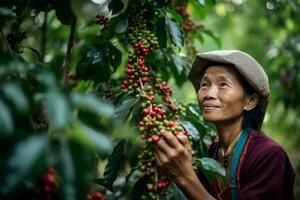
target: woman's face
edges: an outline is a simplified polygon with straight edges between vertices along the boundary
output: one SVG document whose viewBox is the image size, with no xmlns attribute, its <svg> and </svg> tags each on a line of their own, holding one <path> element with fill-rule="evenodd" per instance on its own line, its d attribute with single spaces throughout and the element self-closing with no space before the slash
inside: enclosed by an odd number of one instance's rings
<svg viewBox="0 0 300 200">
<path fill-rule="evenodd" d="M 201 105 L 203 112 L 203 116 L 204 120 L 215 123 L 224 122 L 228 122 L 232 120 L 235 120 L 243 116 L 243 111 L 246 105 L 246 97 L 243 90 L 242 86 L 238 78 L 238 74 L 232 67 L 224 66 L 210 66 L 206 71 L 204 75 L 200 84 L 200 88 L 197 95 L 199 101 Z"/>
</svg>

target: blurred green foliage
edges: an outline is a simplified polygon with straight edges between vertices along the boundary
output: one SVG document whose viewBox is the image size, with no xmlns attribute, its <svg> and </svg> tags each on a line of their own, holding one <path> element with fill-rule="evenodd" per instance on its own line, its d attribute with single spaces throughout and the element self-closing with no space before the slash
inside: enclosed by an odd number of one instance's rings
<svg viewBox="0 0 300 200">
<path fill-rule="evenodd" d="M 202 10 L 196 14 L 198 18 L 204 19 L 209 9 L 214 6 L 215 1 L 179 1 L 175 4 L 165 1 L 157 2 L 150 0 L 141 0 L 137 2 L 116 0 L 109 1 L 71 0 L 58 1 L 54 0 L 41 1 L 35 0 L 2 0 L 0 4 L 0 31 L 1 35 L 0 64 L 0 168 L 4 175 L 0 179 L 0 199 L 44 199 L 49 189 L 44 186 L 47 169 L 53 172 L 53 167 L 57 170 L 56 185 L 60 190 L 53 199 L 84 199 L 88 193 L 101 190 L 108 199 L 128 199 L 145 185 L 135 184 L 141 177 L 137 169 L 137 156 L 141 148 L 142 140 L 138 137 L 135 124 L 140 114 L 140 98 L 132 98 L 120 90 L 120 85 L 123 78 L 131 43 L 127 33 L 128 19 L 132 6 L 138 3 L 147 9 L 147 22 L 151 31 L 159 37 L 159 47 L 147 60 L 156 76 L 160 75 L 164 81 L 175 80 L 177 86 L 181 86 L 185 81 L 195 52 L 189 53 L 192 43 L 187 44 L 188 38 L 182 27 L 186 21 L 177 11 L 180 6 L 185 10 L 186 5 L 195 10 Z M 212 134 L 212 129 L 199 119 L 201 114 L 194 104 L 189 104 L 182 123 L 192 133 L 195 151 L 201 158 L 207 155 L 207 141 Z M 224 172 L 217 163 L 210 159 L 198 161 L 210 179 L 218 172 Z M 220 40 L 209 30 L 186 28 L 190 29 L 190 39 L 199 36 L 199 41 L 204 42 L 202 35 L 207 35 L 220 45 Z M 110 20 L 107 25 L 95 23 L 95 16 L 103 16 Z M 173 189 L 182 196 L 179 190 L 173 185 Z M 95 182 L 105 187 L 95 186 Z M 166 199 L 173 198 L 169 195 Z"/>
</svg>

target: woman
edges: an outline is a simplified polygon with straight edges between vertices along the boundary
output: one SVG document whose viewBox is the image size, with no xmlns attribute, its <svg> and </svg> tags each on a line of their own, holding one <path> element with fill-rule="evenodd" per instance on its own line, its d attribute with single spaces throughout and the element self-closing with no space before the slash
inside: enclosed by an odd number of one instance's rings
<svg viewBox="0 0 300 200">
<path fill-rule="evenodd" d="M 155 155 L 160 172 L 173 180 L 189 199 L 206 200 L 214 199 L 265 200 L 287 200 L 294 199 L 293 190 L 295 175 L 287 155 L 279 145 L 259 130 L 263 121 L 270 94 L 267 75 L 257 61 L 244 52 L 233 50 L 216 51 L 198 54 L 188 77 L 192 82 L 197 92 L 197 97 L 203 112 L 203 119 L 215 124 L 219 140 L 210 146 L 209 154 L 225 167 L 228 184 L 223 183 L 220 179 L 216 179 L 213 183 L 209 184 L 201 174 L 197 176 L 192 167 L 192 161 L 191 148 L 185 135 L 174 135 L 164 132 L 162 134 L 162 139 L 157 143 Z"/>
</svg>

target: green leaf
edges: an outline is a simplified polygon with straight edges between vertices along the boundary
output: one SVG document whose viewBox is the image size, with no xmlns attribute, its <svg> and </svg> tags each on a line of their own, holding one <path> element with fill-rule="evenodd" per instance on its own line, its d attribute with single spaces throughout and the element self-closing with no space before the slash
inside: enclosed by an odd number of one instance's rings
<svg viewBox="0 0 300 200">
<path fill-rule="evenodd" d="M 57 88 L 57 81 L 55 77 L 52 72 L 49 71 L 41 68 L 42 67 L 37 67 L 32 70 L 29 71 L 29 75 L 33 77 L 39 84 L 41 84 L 46 87 L 50 89 L 54 89 Z"/>
<path fill-rule="evenodd" d="M 2 53 L 0 55 L 0 78 L 9 76 L 7 75 L 18 73 L 25 72 L 30 69 L 33 65 L 28 64 L 23 61 L 21 57 L 15 56 L 14 57 L 8 54 Z"/>
<path fill-rule="evenodd" d="M 74 15 L 72 10 L 70 6 L 70 0 L 62 0 L 64 1 L 56 0 L 52 0 L 51 2 L 55 11 L 56 11 L 56 15 L 58 19 L 59 19 L 62 24 L 66 25 L 70 25 L 71 23 L 72 18 L 74 18 Z"/>
<path fill-rule="evenodd" d="M 165 55 L 170 57 L 170 63 L 172 67 L 171 70 L 174 75 L 175 80 L 177 85 L 180 86 L 187 81 L 186 76 L 183 57 L 181 57 L 177 55 L 176 56 L 174 52 L 170 52 L 169 55 Z"/>
<path fill-rule="evenodd" d="M 166 18 L 166 22 L 168 30 L 169 35 L 170 34 L 172 41 L 179 50 L 179 52 L 182 48 L 184 44 L 184 38 L 183 33 L 180 27 L 172 20 L 167 17 Z"/>
<path fill-rule="evenodd" d="M 100 131 L 94 129 L 83 124 L 79 122 L 75 123 L 74 123 L 69 127 L 68 131 L 71 138 L 75 140 L 79 143 L 87 148 L 92 150 L 96 149 L 98 153 L 99 153 L 104 156 L 109 154 L 111 152 L 112 148 L 112 143 L 110 139 L 103 133 Z"/>
<path fill-rule="evenodd" d="M 104 11 L 107 9 L 107 1 L 100 4 L 90 0 L 70 0 L 70 2 L 72 10 L 76 16 L 83 18 L 86 22 L 90 22 L 90 21 L 95 19 L 95 17 L 97 14 L 106 16 L 108 13 Z"/>
<path fill-rule="evenodd" d="M 120 34 L 125 32 L 127 30 L 128 26 L 128 19 L 123 19 L 119 20 L 117 25 L 116 26 L 115 32 Z"/>
<path fill-rule="evenodd" d="M 211 158 L 206 157 L 202 157 L 204 158 L 194 160 L 196 161 L 196 165 L 202 169 L 204 174 L 209 182 L 212 182 L 215 178 L 217 174 L 223 176 L 221 177 L 226 177 L 226 175 L 224 167 L 219 163 L 215 160 Z"/>
<path fill-rule="evenodd" d="M 110 63 L 114 70 L 114 73 L 120 65 L 121 63 L 122 55 L 119 49 L 117 48 L 109 42 L 108 44 L 109 48 L 109 54 L 110 58 L 109 56 Z"/>
<path fill-rule="evenodd" d="M 0 27 L 1 29 L 4 24 L 5 26 L 5 22 L 8 22 L 8 20 L 12 19 L 14 15 L 13 14 L 12 9 L 9 9 L 4 7 L 0 7 Z"/>
<path fill-rule="evenodd" d="M 91 76 L 95 76 L 95 80 L 102 82 L 109 80 L 111 73 L 109 65 L 109 50 L 106 45 L 100 48 L 96 47 L 92 48 L 87 54 L 87 57 L 89 61 L 92 65 L 89 65 L 87 70 L 92 71 L 94 74 Z"/>
<path fill-rule="evenodd" d="M 14 83 L 7 83 L 2 86 L 2 90 L 4 95 L 9 101 L 13 103 L 17 110 L 23 113 L 25 113 L 29 111 L 29 102 L 28 102 L 25 94 L 21 88 L 22 87 L 18 84 Z"/>
<path fill-rule="evenodd" d="M 184 72 L 184 64 L 182 58 L 179 56 L 172 56 L 172 61 L 175 67 L 176 71 L 179 76 L 183 74 Z"/>
<path fill-rule="evenodd" d="M 177 200 L 187 200 L 186 196 L 184 194 L 180 189 L 175 183 L 171 182 L 171 185 L 169 186 L 169 190 L 171 190 L 173 194 L 173 197 Z M 169 197 L 168 199 L 170 199 Z"/>
<path fill-rule="evenodd" d="M 149 177 L 148 176 L 144 176 L 141 178 L 135 183 L 131 192 L 131 200 L 140 200 L 142 195 L 144 195 L 148 193 L 146 186 L 146 184 L 150 182 L 151 181 Z"/>
<path fill-rule="evenodd" d="M 32 0 L 27 1 L 29 2 L 29 5 L 38 11 L 44 11 L 47 7 L 49 3 L 48 1 Z"/>
<path fill-rule="evenodd" d="M 198 118 L 199 120 L 201 113 L 200 107 L 198 103 L 190 103 L 187 107 L 187 116 L 192 116 L 196 118 L 197 120 Z"/>
<path fill-rule="evenodd" d="M 53 129 L 61 129 L 65 128 L 70 120 L 71 116 L 71 110 L 70 105 L 66 98 L 61 92 L 55 90 L 51 90 L 45 94 L 45 115 L 50 125 Z"/>
<path fill-rule="evenodd" d="M 95 47 L 91 49 L 87 54 L 87 58 L 88 58 L 90 63 L 93 64 L 98 64 L 102 65 L 100 64 L 108 61 L 105 60 L 106 57 L 106 53 L 108 53 L 105 48 L 99 48 Z"/>
<path fill-rule="evenodd" d="M 190 135 L 191 134 L 193 141 L 192 145 L 193 149 L 198 156 L 200 157 L 207 156 L 207 148 L 203 140 L 203 139 L 202 135 L 201 135 L 196 127 L 190 121 L 186 121 L 185 120 L 181 121 L 181 123 L 182 127 L 183 126 L 185 130 L 189 131 Z"/>
<path fill-rule="evenodd" d="M 189 13 L 194 17 L 195 17 L 196 20 L 203 21 L 206 17 L 210 11 L 210 7 L 209 7 L 207 2 L 206 1 L 206 6 L 203 6 L 196 1 L 190 1 L 189 8 Z"/>
<path fill-rule="evenodd" d="M 183 120 L 182 119 L 181 124 L 184 128 L 186 130 L 190 132 L 192 137 L 193 137 L 194 140 L 198 140 L 200 139 L 200 135 L 198 131 L 192 123 L 188 121 Z"/>
<path fill-rule="evenodd" d="M 111 0 L 108 7 L 109 7 L 109 8 L 112 12 L 113 15 L 120 12 L 123 8 L 124 6 L 124 4 L 122 0 Z"/>
<path fill-rule="evenodd" d="M 201 6 L 205 6 L 205 2 L 207 1 L 204 0 L 198 0 L 198 1 Z"/>
<path fill-rule="evenodd" d="M 221 43 L 221 39 L 220 38 L 215 36 L 213 32 L 209 30 L 204 30 L 203 33 L 204 33 L 212 38 L 218 47 L 221 48 L 222 44 Z"/>
<path fill-rule="evenodd" d="M 62 191 L 63 199 L 70 200 L 75 200 L 77 195 L 77 192 L 75 188 L 76 178 L 76 174 L 73 157 L 71 157 L 75 155 L 72 155 L 69 143 L 67 139 L 63 138 L 61 138 L 60 142 L 61 146 L 60 153 L 62 165 L 62 180 L 63 178 Z"/>
<path fill-rule="evenodd" d="M 99 116 L 108 118 L 112 116 L 114 113 L 114 108 L 112 105 L 105 102 L 100 99 L 95 94 L 91 93 L 87 94 L 73 93 L 71 95 L 71 100 L 74 105 L 78 108 L 82 109 L 86 109 L 99 115 Z"/>
<path fill-rule="evenodd" d="M 113 117 L 114 119 L 122 121 L 126 121 L 130 114 L 130 113 L 132 110 L 136 101 L 132 98 L 130 98 L 126 97 L 125 99 L 123 98 L 119 101 L 121 102 L 117 107 L 115 111 L 115 113 Z"/>
<path fill-rule="evenodd" d="M 10 134 L 12 133 L 14 129 L 14 125 L 12 116 L 10 110 L 7 105 L 3 102 L 1 98 L 0 99 L 0 126 L 1 128 L 0 133 Z"/>
<path fill-rule="evenodd" d="M 20 142 L 15 148 L 7 163 L 8 169 L 5 175 L 5 184 L 1 186 L 4 193 L 8 194 L 14 190 L 19 184 L 31 171 L 34 167 L 38 166 L 38 162 L 42 159 L 44 159 L 44 155 L 49 144 L 47 137 L 43 134 L 44 135 L 35 135 L 28 138 Z"/>
<path fill-rule="evenodd" d="M 145 59 L 147 63 L 152 63 L 153 65 L 154 70 L 158 72 L 163 80 L 167 80 L 171 78 L 172 74 L 171 72 L 170 74 L 170 67 L 166 67 L 171 65 L 170 60 L 169 62 L 168 55 L 161 49 L 156 49 L 156 50 L 150 53 Z"/>
<path fill-rule="evenodd" d="M 155 22 L 156 29 L 156 33 L 158 40 L 160 48 L 166 48 L 167 46 L 167 38 L 166 21 L 165 16 L 163 16 L 158 18 L 157 22 Z"/>
<path fill-rule="evenodd" d="M 102 178 L 96 179 L 95 182 L 103 186 L 112 192 L 114 192 L 114 189 L 113 184 L 117 177 L 121 168 L 124 164 L 126 160 L 126 158 L 123 152 L 124 152 L 125 144 L 126 144 L 125 140 L 121 140 L 114 148 L 114 149 L 111 155 L 109 156 L 107 165 L 106 165 L 104 173 Z"/>
<path fill-rule="evenodd" d="M 132 167 L 129 173 L 126 175 L 125 180 L 127 183 L 131 177 L 136 171 L 138 168 L 139 167 Z"/>
</svg>

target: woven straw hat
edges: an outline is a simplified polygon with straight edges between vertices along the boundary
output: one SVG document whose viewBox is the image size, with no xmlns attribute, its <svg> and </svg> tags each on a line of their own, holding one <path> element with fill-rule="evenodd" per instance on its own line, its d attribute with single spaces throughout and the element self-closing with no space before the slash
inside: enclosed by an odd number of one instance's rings
<svg viewBox="0 0 300 200">
<path fill-rule="evenodd" d="M 268 78 L 264 70 L 260 64 L 252 57 L 244 52 L 236 50 L 216 50 L 218 51 L 213 51 L 202 53 L 197 54 L 197 56 L 193 64 L 190 72 L 188 77 L 194 85 L 196 92 L 199 90 L 201 80 L 204 74 L 206 69 L 210 66 L 214 65 L 217 63 L 232 64 L 235 68 L 245 79 L 253 88 L 258 94 L 260 94 L 263 99 L 261 99 L 261 109 L 258 116 L 260 124 L 257 126 L 260 128 L 264 118 L 269 99 L 270 93 Z"/>
</svg>

